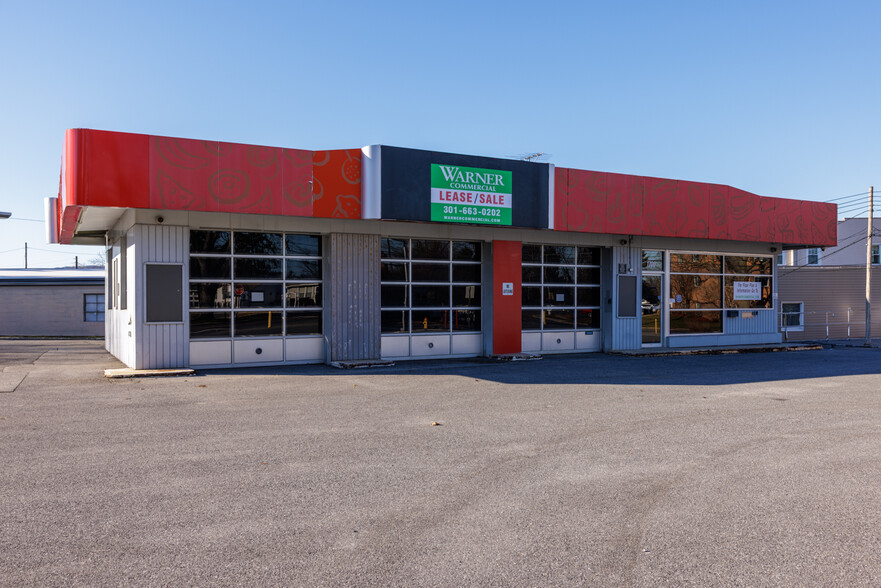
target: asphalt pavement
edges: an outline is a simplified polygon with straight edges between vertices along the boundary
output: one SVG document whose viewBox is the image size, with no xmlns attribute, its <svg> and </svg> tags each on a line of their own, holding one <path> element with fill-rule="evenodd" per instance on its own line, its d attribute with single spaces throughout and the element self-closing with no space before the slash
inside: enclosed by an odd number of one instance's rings
<svg viewBox="0 0 881 588">
<path fill-rule="evenodd" d="M 881 348 L 834 348 L 811 351 L 672 357 L 548 356 L 538 361 L 506 362 L 467 360 L 399 363 L 392 367 L 352 370 L 312 366 L 203 371 L 187 377 L 108 380 L 101 371 L 122 365 L 103 350 L 101 341 L 1 341 L 0 359 L 0 586 L 879 586 L 881 580 Z"/>
</svg>

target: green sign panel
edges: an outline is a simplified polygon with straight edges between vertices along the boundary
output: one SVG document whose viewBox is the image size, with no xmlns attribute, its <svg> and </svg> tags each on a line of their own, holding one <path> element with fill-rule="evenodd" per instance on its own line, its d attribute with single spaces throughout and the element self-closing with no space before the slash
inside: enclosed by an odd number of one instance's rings
<svg viewBox="0 0 881 588">
<path fill-rule="evenodd" d="M 506 171 L 448 165 L 431 164 L 431 220 L 439 222 L 454 222 L 501 225 L 511 226 L 512 222 L 512 172 Z"/>
</svg>

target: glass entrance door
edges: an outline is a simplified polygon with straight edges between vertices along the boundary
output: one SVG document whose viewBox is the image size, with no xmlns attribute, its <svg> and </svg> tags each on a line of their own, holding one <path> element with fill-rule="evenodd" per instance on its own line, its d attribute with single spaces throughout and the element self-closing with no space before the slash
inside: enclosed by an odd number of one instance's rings
<svg viewBox="0 0 881 588">
<path fill-rule="evenodd" d="M 662 343 L 663 327 L 662 321 L 663 313 L 662 299 L 663 289 L 663 275 L 642 275 L 642 298 L 641 302 L 642 312 L 642 346 L 660 345 Z"/>
</svg>

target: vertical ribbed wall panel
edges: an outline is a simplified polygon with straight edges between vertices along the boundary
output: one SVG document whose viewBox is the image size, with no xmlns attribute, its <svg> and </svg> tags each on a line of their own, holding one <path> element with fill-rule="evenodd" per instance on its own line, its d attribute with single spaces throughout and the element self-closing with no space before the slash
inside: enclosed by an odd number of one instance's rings
<svg viewBox="0 0 881 588">
<path fill-rule="evenodd" d="M 330 279 L 330 327 L 328 335 L 330 339 L 331 361 L 376 360 L 380 358 L 380 237 L 373 235 L 347 234 L 332 233 L 330 237 L 328 264 Z"/>
<path fill-rule="evenodd" d="M 183 310 L 184 321 L 180 323 L 146 324 L 145 276 L 146 272 L 145 265 L 149 263 L 182 263 L 182 304 L 186 305 L 188 299 L 186 286 L 188 274 L 188 228 L 180 226 L 136 225 L 132 231 L 135 242 L 136 267 L 138 288 L 136 316 L 137 320 L 135 367 L 139 369 L 150 369 L 184 367 L 189 364 L 188 315 L 185 306 Z"/>
<path fill-rule="evenodd" d="M 773 310 L 756 310 L 754 318 L 724 318 L 724 331 L 725 335 L 743 335 L 766 334 L 773 334 L 777 332 L 777 313 Z"/>
<path fill-rule="evenodd" d="M 641 250 L 637 247 L 614 247 L 612 251 L 612 273 L 613 277 L 612 290 L 613 310 L 612 327 L 612 350 L 640 349 L 641 345 L 641 317 L 632 317 L 618 318 L 618 311 L 617 307 L 618 299 L 617 285 L 619 264 L 626 264 L 628 268 L 628 274 L 639 276 L 641 269 Z M 636 288 L 640 287 L 639 281 Z"/>
</svg>

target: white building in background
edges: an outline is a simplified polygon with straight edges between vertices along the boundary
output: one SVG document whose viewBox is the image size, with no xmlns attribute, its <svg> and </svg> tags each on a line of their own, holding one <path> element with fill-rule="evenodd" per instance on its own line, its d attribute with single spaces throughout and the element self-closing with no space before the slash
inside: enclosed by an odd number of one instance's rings
<svg viewBox="0 0 881 588">
<path fill-rule="evenodd" d="M 865 339 L 865 303 L 868 218 L 847 218 L 838 223 L 838 244 L 830 247 L 785 251 L 778 258 L 778 294 L 780 299 L 781 329 L 786 339 L 792 340 L 851 339 Z M 873 324 L 872 333 L 881 337 L 881 253 L 881 218 L 873 218 L 873 243 L 871 255 L 872 273 Z"/>
<path fill-rule="evenodd" d="M 0 269 L 0 336 L 51 337 L 103 337 L 105 333 L 104 317 L 105 313 L 104 268 L 84 269 Z"/>
</svg>

